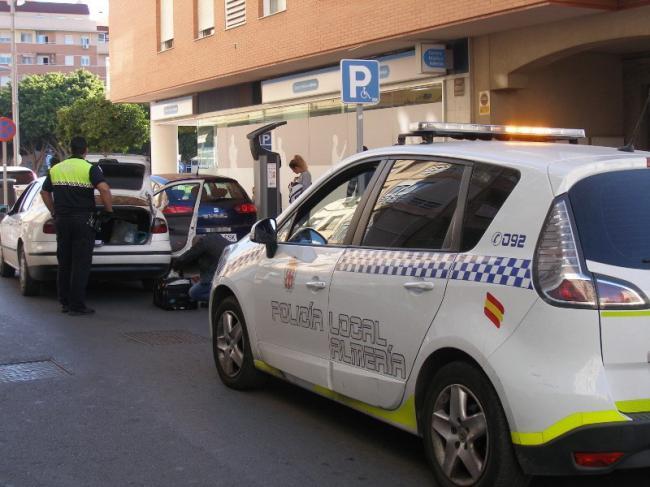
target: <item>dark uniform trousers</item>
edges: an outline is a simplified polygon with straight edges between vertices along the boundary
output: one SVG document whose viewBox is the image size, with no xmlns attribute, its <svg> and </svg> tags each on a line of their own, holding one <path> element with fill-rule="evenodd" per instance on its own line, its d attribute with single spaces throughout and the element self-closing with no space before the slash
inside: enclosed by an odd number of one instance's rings
<svg viewBox="0 0 650 487">
<path fill-rule="evenodd" d="M 72 309 L 83 309 L 85 305 L 85 294 L 91 267 L 95 236 L 95 232 L 88 224 L 90 214 L 84 215 L 56 216 L 57 247 L 58 271 L 57 275 L 58 293 L 61 304 L 68 306 Z"/>
</svg>

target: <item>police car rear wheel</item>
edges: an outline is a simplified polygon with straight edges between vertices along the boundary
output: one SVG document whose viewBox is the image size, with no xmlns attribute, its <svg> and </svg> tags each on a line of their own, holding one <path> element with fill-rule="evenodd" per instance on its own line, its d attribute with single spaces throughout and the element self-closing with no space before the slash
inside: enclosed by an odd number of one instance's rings
<svg viewBox="0 0 650 487">
<path fill-rule="evenodd" d="M 506 419 L 495 391 L 483 373 L 475 367 L 465 362 L 453 362 L 441 368 L 434 377 L 426 398 L 424 416 L 425 420 L 424 433 L 425 446 L 429 462 L 440 485 L 449 487 L 474 486 L 524 486 L 528 484 L 528 480 L 521 470 L 515 456 Z"/>
<path fill-rule="evenodd" d="M 21 294 L 25 296 L 35 296 L 39 294 L 40 288 L 39 282 L 30 277 L 29 269 L 23 248 L 19 248 L 19 282 Z"/>
<path fill-rule="evenodd" d="M 246 325 L 239 304 L 232 296 L 223 300 L 216 309 L 213 316 L 213 351 L 215 363 L 220 378 L 224 384 L 234 389 L 242 390 L 256 387 L 260 385 L 263 379 L 262 374 L 255 368 L 249 341 Z"/>
</svg>

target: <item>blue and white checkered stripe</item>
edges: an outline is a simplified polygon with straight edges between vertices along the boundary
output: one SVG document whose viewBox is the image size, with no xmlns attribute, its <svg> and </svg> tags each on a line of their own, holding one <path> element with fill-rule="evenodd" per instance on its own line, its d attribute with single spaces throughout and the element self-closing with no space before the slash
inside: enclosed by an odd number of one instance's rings
<svg viewBox="0 0 650 487">
<path fill-rule="evenodd" d="M 438 278 L 487 283 L 529 289 L 533 289 L 531 277 L 531 260 L 495 256 L 459 255 L 451 253 L 349 249 L 344 254 L 336 267 L 336 271 L 382 275 L 387 275 L 428 278 Z"/>
<path fill-rule="evenodd" d="M 456 254 L 427 252 L 373 250 L 359 249 L 348 249 L 336 265 L 336 271 L 372 274 L 430 278 L 447 278 L 452 267 Z"/>
<path fill-rule="evenodd" d="M 459 255 L 453 267 L 450 277 L 452 279 L 518 287 L 526 289 L 533 289 L 531 277 L 531 260 L 502 257 L 469 255 Z"/>
</svg>

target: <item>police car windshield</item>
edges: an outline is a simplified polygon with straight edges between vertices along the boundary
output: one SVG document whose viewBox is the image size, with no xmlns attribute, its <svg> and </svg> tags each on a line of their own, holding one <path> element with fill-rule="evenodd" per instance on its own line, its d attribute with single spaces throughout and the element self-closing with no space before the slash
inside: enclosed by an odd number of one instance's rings
<svg viewBox="0 0 650 487">
<path fill-rule="evenodd" d="M 650 269 L 650 173 L 648 169 L 608 172 L 585 178 L 573 186 L 569 192 L 570 201 L 572 206 L 581 243 L 586 259 L 606 264 L 630 268 Z"/>
</svg>

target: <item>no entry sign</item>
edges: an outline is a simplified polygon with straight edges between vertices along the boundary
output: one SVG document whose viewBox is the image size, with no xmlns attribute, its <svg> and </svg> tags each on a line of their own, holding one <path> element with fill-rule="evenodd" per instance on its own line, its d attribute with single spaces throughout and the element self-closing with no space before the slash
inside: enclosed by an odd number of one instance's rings
<svg viewBox="0 0 650 487">
<path fill-rule="evenodd" d="M 13 139 L 16 133 L 16 127 L 12 119 L 5 117 L 0 117 L 0 142 L 7 142 Z"/>
</svg>

